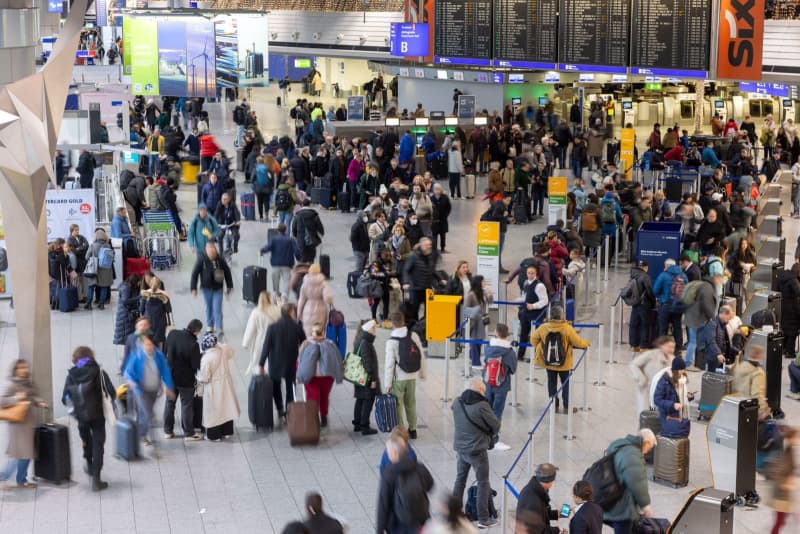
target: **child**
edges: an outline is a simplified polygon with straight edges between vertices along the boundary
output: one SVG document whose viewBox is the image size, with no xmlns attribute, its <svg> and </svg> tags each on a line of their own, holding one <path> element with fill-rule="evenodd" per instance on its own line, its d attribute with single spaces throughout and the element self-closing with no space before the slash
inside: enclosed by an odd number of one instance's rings
<svg viewBox="0 0 800 534">
<path fill-rule="evenodd" d="M 574 298 L 575 287 L 583 287 L 583 280 L 586 264 L 582 258 L 580 252 L 580 248 L 572 248 L 569 253 L 569 262 L 567 266 L 563 271 L 566 282 L 567 292 L 567 298 Z"/>
</svg>

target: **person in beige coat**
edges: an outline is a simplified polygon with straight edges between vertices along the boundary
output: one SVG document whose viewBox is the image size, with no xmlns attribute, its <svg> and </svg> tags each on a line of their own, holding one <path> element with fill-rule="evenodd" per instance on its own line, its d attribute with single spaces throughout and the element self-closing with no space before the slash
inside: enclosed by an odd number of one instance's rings
<svg viewBox="0 0 800 534">
<path fill-rule="evenodd" d="M 200 345 L 203 352 L 200 369 L 196 375 L 198 383 L 202 390 L 203 404 L 203 422 L 206 428 L 206 439 L 210 441 L 219 441 L 223 438 L 233 435 L 234 429 L 234 422 L 239 416 L 240 410 L 233 383 L 230 367 L 230 362 L 235 356 L 233 349 L 229 346 L 224 344 L 218 345 L 217 335 L 208 331 L 202 338 Z"/>
<path fill-rule="evenodd" d="M 258 362 L 261 354 L 268 327 L 280 318 L 280 308 L 278 304 L 274 302 L 271 294 L 267 291 L 262 291 L 259 296 L 258 304 L 251 312 L 242 339 L 242 347 L 250 353 L 251 357 L 245 375 L 258 374 L 259 370 Z"/>
<path fill-rule="evenodd" d="M 637 407 L 639 413 L 651 407 L 650 396 L 650 388 L 652 380 L 659 372 L 670 367 L 671 363 L 675 356 L 675 342 L 673 336 L 661 336 L 655 340 L 653 349 L 641 353 L 631 362 L 630 367 L 631 372 L 638 387 Z"/>
<path fill-rule="evenodd" d="M 308 273 L 303 280 L 299 295 L 297 307 L 297 314 L 302 324 L 303 329 L 307 337 L 311 337 L 311 330 L 314 324 L 321 324 L 324 331 L 327 324 L 329 309 L 333 302 L 333 293 L 325 277 L 321 272 L 320 264 L 313 264 L 309 269 Z"/>
<path fill-rule="evenodd" d="M 38 415 L 36 407 L 42 408 L 46 407 L 30 377 L 30 366 L 26 360 L 18 359 L 13 365 L 8 384 L 0 397 L 0 408 L 9 408 L 21 402 L 30 402 L 25 419 L 19 423 L 9 423 L 8 435 L 9 443 L 6 451 L 9 461 L 5 469 L 0 472 L 0 481 L 6 480 L 12 476 L 16 469 L 16 482 L 19 487 L 33 488 L 37 484 L 27 481 L 27 474 L 30 462 L 36 455 L 34 440 L 35 427 L 38 420 Z"/>
</svg>

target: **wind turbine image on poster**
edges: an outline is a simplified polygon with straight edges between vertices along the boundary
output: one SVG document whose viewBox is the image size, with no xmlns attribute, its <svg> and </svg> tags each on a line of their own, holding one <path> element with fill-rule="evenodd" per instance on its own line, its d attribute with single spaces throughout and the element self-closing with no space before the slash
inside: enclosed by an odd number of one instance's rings
<svg viewBox="0 0 800 534">
<path fill-rule="evenodd" d="M 204 69 L 204 92 L 203 96 L 207 98 L 209 97 L 209 88 L 208 84 L 209 64 L 214 62 L 212 60 L 207 52 L 209 38 L 207 36 L 204 40 L 203 52 L 195 56 L 191 59 L 192 77 L 192 93 L 194 96 L 198 96 L 196 88 L 196 67 L 197 69 L 196 61 L 201 58 L 203 59 L 204 63 L 203 65 Z"/>
</svg>

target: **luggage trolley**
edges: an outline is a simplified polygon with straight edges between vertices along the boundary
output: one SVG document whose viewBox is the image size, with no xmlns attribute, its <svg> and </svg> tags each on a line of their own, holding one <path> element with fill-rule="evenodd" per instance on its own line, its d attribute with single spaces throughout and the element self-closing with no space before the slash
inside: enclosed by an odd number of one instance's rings
<svg viewBox="0 0 800 534">
<path fill-rule="evenodd" d="M 145 234 L 143 241 L 144 252 L 154 269 L 165 270 L 180 265 L 180 250 L 178 233 L 171 215 L 168 211 L 143 211 Z"/>
</svg>

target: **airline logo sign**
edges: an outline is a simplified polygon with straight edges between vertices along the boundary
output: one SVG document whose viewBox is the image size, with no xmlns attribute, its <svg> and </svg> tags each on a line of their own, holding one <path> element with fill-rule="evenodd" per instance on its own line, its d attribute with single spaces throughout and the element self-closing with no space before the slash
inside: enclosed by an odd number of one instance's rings
<svg viewBox="0 0 800 534">
<path fill-rule="evenodd" d="M 719 39 L 717 69 L 717 77 L 723 79 L 734 79 L 760 81 L 762 76 L 762 63 L 764 27 L 765 0 L 720 0 Z"/>
</svg>

